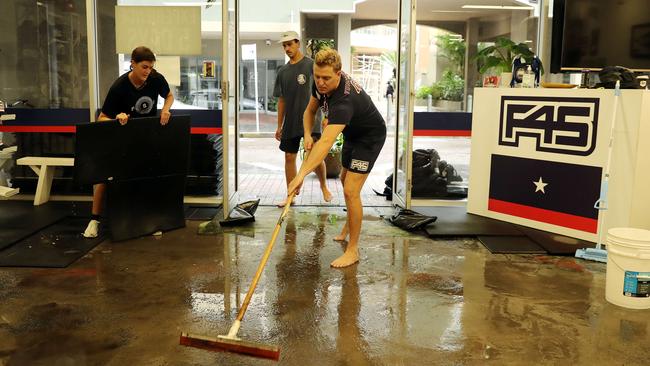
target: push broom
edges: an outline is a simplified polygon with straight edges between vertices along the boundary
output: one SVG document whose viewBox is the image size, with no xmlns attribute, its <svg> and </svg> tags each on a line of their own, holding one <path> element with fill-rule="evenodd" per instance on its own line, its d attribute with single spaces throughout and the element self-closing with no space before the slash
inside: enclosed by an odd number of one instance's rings
<svg viewBox="0 0 650 366">
<path fill-rule="evenodd" d="M 604 222 L 605 211 L 607 210 L 608 206 L 607 200 L 608 188 L 608 184 L 610 173 L 611 160 L 614 140 L 614 132 L 619 97 L 621 93 L 620 88 L 620 81 L 616 81 L 615 87 L 614 102 L 612 117 L 610 136 L 607 161 L 605 168 L 605 174 L 601 186 L 600 198 L 598 199 L 593 207 L 600 211 L 599 214 L 597 227 L 598 235 L 597 243 L 595 248 L 590 248 L 578 249 L 576 252 L 575 257 L 600 262 L 607 263 L 607 251 L 602 249 L 603 233 L 605 231 Z"/>
<path fill-rule="evenodd" d="M 229 330 L 228 334 L 212 337 L 193 334 L 182 332 L 180 338 L 180 344 L 182 345 L 204 349 L 212 351 L 237 353 L 257 357 L 278 360 L 280 353 L 279 346 L 256 343 L 243 340 L 237 336 L 242 321 L 253 294 L 272 250 L 282 224 L 287 214 L 295 194 L 293 192 L 287 199 L 286 204 L 278 221 L 258 267 L 249 289 L 236 318 Z"/>
</svg>

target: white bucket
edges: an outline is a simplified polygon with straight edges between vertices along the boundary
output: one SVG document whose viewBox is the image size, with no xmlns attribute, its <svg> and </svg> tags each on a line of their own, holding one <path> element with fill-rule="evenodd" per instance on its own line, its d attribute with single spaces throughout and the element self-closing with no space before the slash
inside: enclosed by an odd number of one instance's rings
<svg viewBox="0 0 650 366">
<path fill-rule="evenodd" d="M 608 231 L 607 240 L 607 253 L 608 251 L 606 278 L 606 298 L 608 302 L 627 308 L 636 309 L 650 309 L 650 231 L 646 230 L 630 228 L 613 228 Z"/>
</svg>

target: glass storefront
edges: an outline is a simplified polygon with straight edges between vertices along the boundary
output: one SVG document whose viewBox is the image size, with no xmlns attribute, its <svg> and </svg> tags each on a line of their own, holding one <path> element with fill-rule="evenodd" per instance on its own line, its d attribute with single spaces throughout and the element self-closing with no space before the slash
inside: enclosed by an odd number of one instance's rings
<svg viewBox="0 0 650 366">
<path fill-rule="evenodd" d="M 205 124 L 220 123 L 222 54 L 221 29 L 221 3 L 217 1 L 109 0 L 96 2 L 96 32 L 88 32 L 86 0 L 15 0 L 0 2 L 0 13 L 4 15 L 0 27 L 0 99 L 10 107 L 63 112 L 61 119 L 68 118 L 71 125 L 87 119 L 89 107 L 96 105 L 100 109 L 110 87 L 117 77 L 129 70 L 130 54 L 117 52 L 116 6 L 162 7 L 181 6 L 200 6 L 200 52 L 193 54 L 154 51 L 159 59 L 156 66 L 168 78 L 175 100 L 172 109 L 210 111 Z M 417 3 L 413 81 L 415 97 L 413 150 L 436 150 L 438 162 L 443 159 L 461 179 L 455 183 L 463 187 L 469 177 L 469 160 L 472 101 L 473 89 L 482 82 L 475 53 L 503 38 L 528 44 L 533 52 L 538 53 L 539 5 L 531 5 L 532 9 L 447 11 L 444 4 L 429 1 Z M 337 37 L 336 22 L 328 20 L 334 15 L 305 14 L 302 9 L 318 9 L 313 1 L 294 1 L 283 7 L 250 0 L 243 2 L 239 33 L 241 45 L 255 46 L 256 59 L 239 59 L 240 91 L 239 117 L 240 133 L 273 132 L 276 127 L 276 101 L 272 94 L 277 71 L 286 61 L 282 48 L 275 42 L 280 33 L 288 29 L 303 29 L 305 39 Z M 382 17 L 380 21 L 372 21 L 360 15 L 370 5 L 360 2 L 352 19 L 350 58 L 350 69 L 354 77 L 363 84 L 392 128 L 397 112 L 397 19 Z M 30 143 L 39 154 L 68 156 L 73 153 L 69 136 L 47 135 L 48 143 L 32 134 Z M 88 66 L 88 42 L 96 39 L 96 65 Z M 93 102 L 88 78 L 97 68 L 97 100 Z M 424 178 L 413 177 L 414 186 L 421 179 L 432 179 L 441 174 L 441 166 L 437 166 Z M 443 198 L 429 192 L 418 198 Z M 399 2 L 395 0 L 392 16 L 396 17 Z M 215 141 L 206 142 L 212 150 L 219 143 Z M 22 169 L 26 176 L 35 177 L 28 169 Z M 211 162 L 218 159 L 211 153 Z M 213 165 L 211 176 L 217 174 Z"/>
</svg>

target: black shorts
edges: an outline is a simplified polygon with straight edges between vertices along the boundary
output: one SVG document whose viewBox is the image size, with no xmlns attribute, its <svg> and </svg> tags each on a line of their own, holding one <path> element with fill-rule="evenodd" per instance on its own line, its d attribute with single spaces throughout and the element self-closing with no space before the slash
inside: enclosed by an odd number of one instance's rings
<svg viewBox="0 0 650 366">
<path fill-rule="evenodd" d="M 385 142 L 386 136 L 382 138 L 375 139 L 368 141 L 364 141 L 346 140 L 343 145 L 342 150 L 342 166 L 348 170 L 356 173 L 365 174 L 369 173 L 372 169 L 378 157 Z"/>
<path fill-rule="evenodd" d="M 294 154 L 298 153 L 302 136 L 286 139 L 281 139 L 279 149 L 286 153 L 292 153 Z M 312 133 L 312 137 L 315 142 L 319 140 L 322 134 L 318 133 Z"/>
</svg>

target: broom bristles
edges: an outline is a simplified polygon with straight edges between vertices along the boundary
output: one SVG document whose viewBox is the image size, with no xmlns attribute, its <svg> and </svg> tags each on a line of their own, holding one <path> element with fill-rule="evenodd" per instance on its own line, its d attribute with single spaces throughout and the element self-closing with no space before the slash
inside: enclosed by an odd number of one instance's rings
<svg viewBox="0 0 650 366">
<path fill-rule="evenodd" d="M 246 341 L 223 338 L 217 338 L 191 334 L 187 333 L 181 333 L 180 340 L 180 344 L 183 345 L 218 352 L 229 352 L 243 354 L 251 356 L 275 360 L 279 360 L 280 351 L 279 347 L 274 345 L 269 345 Z"/>
</svg>

